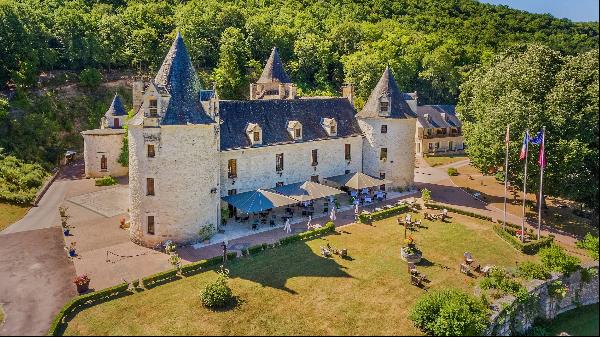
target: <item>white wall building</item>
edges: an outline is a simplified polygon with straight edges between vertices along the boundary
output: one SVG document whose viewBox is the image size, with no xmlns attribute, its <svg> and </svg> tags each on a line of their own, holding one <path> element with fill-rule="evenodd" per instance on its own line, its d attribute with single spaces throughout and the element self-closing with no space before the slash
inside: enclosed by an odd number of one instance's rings
<svg viewBox="0 0 600 337">
<path fill-rule="evenodd" d="M 182 243 L 196 242 L 199 237 L 198 232 L 207 225 L 220 225 L 221 209 L 227 205 L 221 198 L 235 194 L 311 180 L 320 182 L 329 177 L 362 171 L 376 178 L 384 178 L 393 183 L 382 187 L 386 189 L 404 189 L 412 187 L 415 150 L 414 144 L 416 115 L 410 106 L 412 97 L 400 91 L 389 68 L 386 69 L 363 109 L 357 113 L 353 105 L 354 92 L 351 85 L 343 87 L 343 97 L 297 98 L 295 86 L 286 74 L 276 48 L 271 53 L 260 80 L 250 86 L 250 100 L 220 100 L 215 90 L 202 90 L 182 37 L 178 34 L 155 78 L 148 83 L 134 82 L 134 107 L 136 114 L 128 123 L 129 153 L 130 225 L 131 240 L 142 245 L 154 246 L 167 240 Z"/>
</svg>

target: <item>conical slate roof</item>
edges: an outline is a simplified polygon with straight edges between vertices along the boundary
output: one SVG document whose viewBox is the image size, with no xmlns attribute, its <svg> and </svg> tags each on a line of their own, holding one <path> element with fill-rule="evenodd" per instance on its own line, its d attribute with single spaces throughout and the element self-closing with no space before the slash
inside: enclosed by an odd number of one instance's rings
<svg viewBox="0 0 600 337">
<path fill-rule="evenodd" d="M 361 111 L 356 115 L 357 117 L 366 118 L 380 117 L 380 97 L 388 97 L 390 104 L 390 113 L 389 117 L 394 118 L 416 118 L 416 114 L 413 112 L 405 101 L 404 95 L 400 90 L 388 65 L 377 84 L 371 93 L 366 103 Z"/>
<path fill-rule="evenodd" d="M 106 112 L 105 115 L 106 117 L 121 116 L 126 116 L 127 114 L 123 104 L 119 95 L 117 94 L 116 93 L 109 108 Z"/>
<path fill-rule="evenodd" d="M 291 82 L 284 68 L 278 53 L 277 47 L 274 47 L 269 58 L 257 83 L 270 83 L 274 82 L 285 83 L 291 83 Z"/>
<path fill-rule="evenodd" d="M 200 83 L 192 63 L 187 49 L 180 33 L 178 33 L 169 50 L 154 80 L 156 85 L 167 90 L 170 96 L 169 103 L 164 116 L 162 120 L 162 124 L 170 125 L 203 124 L 213 122 L 203 109 L 199 99 L 200 87 Z"/>
</svg>

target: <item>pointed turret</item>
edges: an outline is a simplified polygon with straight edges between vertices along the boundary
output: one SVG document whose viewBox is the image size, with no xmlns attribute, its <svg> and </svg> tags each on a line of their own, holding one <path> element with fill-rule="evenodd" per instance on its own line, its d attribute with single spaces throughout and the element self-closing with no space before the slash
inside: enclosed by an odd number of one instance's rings
<svg viewBox="0 0 600 337">
<path fill-rule="evenodd" d="M 274 47 L 259 79 L 257 83 L 261 84 L 277 82 L 282 83 L 291 83 L 291 82 L 284 68 L 278 53 L 277 47 Z"/>
<path fill-rule="evenodd" d="M 181 34 L 178 32 L 154 80 L 157 87 L 165 88 L 170 96 L 169 103 L 164 116 L 162 120 L 162 124 L 169 125 L 201 124 L 213 122 L 211 118 L 206 114 L 199 100 L 200 87 L 200 83 Z"/>
<path fill-rule="evenodd" d="M 123 104 L 119 95 L 117 94 L 116 93 L 109 108 L 106 112 L 104 116 L 108 118 L 118 116 L 126 116 L 127 114 Z"/>
<path fill-rule="evenodd" d="M 357 115 L 357 117 L 364 118 L 382 117 L 401 118 L 415 118 L 416 115 L 405 101 L 403 93 L 400 90 L 388 65 L 384 71 L 376 86 L 375 86 L 362 110 Z"/>
</svg>

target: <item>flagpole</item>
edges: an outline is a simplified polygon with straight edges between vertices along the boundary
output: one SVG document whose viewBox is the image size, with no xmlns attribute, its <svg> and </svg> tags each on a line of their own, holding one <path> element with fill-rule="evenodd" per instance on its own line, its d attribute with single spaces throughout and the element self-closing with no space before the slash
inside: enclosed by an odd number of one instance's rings
<svg viewBox="0 0 600 337">
<path fill-rule="evenodd" d="M 526 208 L 525 210 L 526 204 L 526 188 L 527 172 L 528 158 L 529 136 L 529 131 L 527 128 L 526 133 L 526 137 L 527 137 L 525 145 L 525 165 L 524 172 L 523 195 L 522 214 L 522 218 L 521 241 L 524 242 L 525 230 Z"/>
<path fill-rule="evenodd" d="M 540 240 L 541 223 L 542 217 L 543 191 L 543 178 L 545 162 L 545 125 L 542 130 L 542 138 L 540 158 L 540 186 L 538 204 L 538 222 L 537 239 Z"/>
<path fill-rule="evenodd" d="M 508 175 L 508 166 L 509 144 L 509 140 L 510 124 L 508 124 L 507 127 L 505 141 L 506 145 L 505 162 L 505 166 L 504 173 L 505 177 L 504 186 L 504 211 L 503 228 L 504 230 L 506 225 L 507 201 L 507 197 Z"/>
</svg>

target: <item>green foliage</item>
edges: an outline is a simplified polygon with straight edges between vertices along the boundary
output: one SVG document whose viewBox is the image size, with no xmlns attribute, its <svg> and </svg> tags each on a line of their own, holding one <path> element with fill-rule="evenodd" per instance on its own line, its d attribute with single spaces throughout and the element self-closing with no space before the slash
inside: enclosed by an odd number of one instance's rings
<svg viewBox="0 0 600 337">
<path fill-rule="evenodd" d="M 82 70 L 79 75 L 79 80 L 81 85 L 88 88 L 97 88 L 100 84 L 102 81 L 102 75 L 97 69 L 91 68 L 87 68 L 83 70 Z"/>
<path fill-rule="evenodd" d="M 241 30 L 233 27 L 229 27 L 222 33 L 219 45 L 220 46 L 218 67 L 214 70 L 213 77 L 216 83 L 220 97 L 227 99 L 239 98 L 247 96 L 249 80 L 246 74 L 246 67 L 250 65 L 250 48 Z"/>
<path fill-rule="evenodd" d="M 554 244 L 549 247 L 541 249 L 539 255 L 540 255 L 542 264 L 547 268 L 552 271 L 559 272 L 567 275 L 579 269 L 580 267 L 580 260 L 577 258 L 567 254 L 564 249 L 557 245 Z"/>
<path fill-rule="evenodd" d="M 522 285 L 503 269 L 501 268 L 494 267 L 490 272 L 488 276 L 484 277 L 480 282 L 480 287 L 486 290 L 491 289 L 495 289 L 499 290 L 505 294 L 515 294 L 524 289 Z"/>
<path fill-rule="evenodd" d="M 425 188 L 424 187 L 421 191 L 421 197 L 424 203 L 426 204 L 430 202 L 431 200 L 431 191 Z"/>
<path fill-rule="evenodd" d="M 536 325 L 534 326 L 525 332 L 524 336 L 550 336 L 550 335 L 544 326 Z"/>
<path fill-rule="evenodd" d="M 505 179 L 505 175 L 504 172 L 500 171 L 499 171 L 495 173 L 494 176 L 496 180 L 497 181 L 503 183 Z"/>
<path fill-rule="evenodd" d="M 233 294 L 231 289 L 228 285 L 228 281 L 229 277 L 228 275 L 229 271 L 225 269 L 221 268 L 221 270 L 218 274 L 217 280 L 209 284 L 205 287 L 201 293 L 201 300 L 203 305 L 209 308 L 222 308 L 226 306 L 232 302 L 233 298 Z"/>
<path fill-rule="evenodd" d="M 598 123 L 589 123 L 599 119 L 598 100 L 598 49 L 572 56 L 565 56 L 546 46 L 536 44 L 512 48 L 494 58 L 492 62 L 472 72 L 462 86 L 457 110 L 462 120 L 467 150 L 472 164 L 484 172 L 504 166 L 505 145 L 504 140 L 506 125 L 510 123 L 511 139 L 509 150 L 509 167 L 520 167 L 519 154 L 524 132 L 528 128 L 533 135 L 546 126 L 545 148 L 553 153 L 547 157 L 547 166 L 544 172 L 544 193 L 582 202 L 598 213 L 599 149 Z M 512 186 L 523 186 L 523 170 L 509 170 L 508 179 Z M 539 179 L 528 179 L 528 190 L 538 190 Z M 529 165 L 528 174 L 539 177 L 539 165 Z M 531 144 L 530 150 L 531 160 L 535 160 L 539 147 Z"/>
<path fill-rule="evenodd" d="M 400 205 L 388 209 L 384 209 L 380 211 L 367 214 L 360 214 L 359 217 L 360 222 L 368 224 L 378 220 L 384 219 L 396 215 L 406 212 L 409 206 L 404 205 Z"/>
<path fill-rule="evenodd" d="M 567 295 L 569 290 L 567 286 L 565 286 L 561 280 L 554 280 L 548 284 L 548 293 L 550 297 L 559 298 L 557 299 L 562 299 Z"/>
<path fill-rule="evenodd" d="M 548 279 L 550 277 L 550 273 L 544 265 L 540 263 L 527 261 L 519 264 L 517 270 L 517 274 L 519 277 L 524 278 L 529 280 L 533 279 L 544 280 Z"/>
<path fill-rule="evenodd" d="M 441 205 L 430 203 L 429 203 L 425 206 L 430 209 L 447 209 L 448 211 L 463 215 L 472 217 L 487 221 L 492 221 L 491 217 L 471 212 L 456 208 L 451 207 L 447 205 Z"/>
<path fill-rule="evenodd" d="M 589 255 L 595 260 L 597 261 L 599 258 L 599 238 L 595 236 L 590 233 L 588 233 L 584 238 L 584 239 L 577 242 L 577 247 L 587 250 Z"/>
<path fill-rule="evenodd" d="M 119 156 L 116 161 L 124 167 L 128 167 L 129 161 L 129 155 L 128 138 L 127 133 L 123 139 L 123 142 Z"/>
<path fill-rule="evenodd" d="M 146 289 L 150 289 L 155 287 L 172 281 L 177 279 L 178 269 L 169 270 L 162 272 L 158 273 L 142 278 L 142 284 Z"/>
<path fill-rule="evenodd" d="M 581 280 L 586 283 L 588 283 L 593 279 L 598 277 L 598 269 L 593 267 L 588 267 L 590 268 L 585 268 L 581 269 Z"/>
<path fill-rule="evenodd" d="M 472 336 L 481 335 L 487 326 L 488 310 L 481 299 L 475 298 L 459 290 L 435 290 L 427 293 L 419 299 L 410 312 L 410 318 L 414 323 L 417 328 L 430 335 L 443 336 Z"/>
<path fill-rule="evenodd" d="M 531 255 L 537 254 L 542 248 L 550 246 L 554 240 L 554 236 L 550 235 L 546 237 L 547 236 L 541 236 L 539 240 L 531 240 L 525 243 L 521 242 L 521 241 L 517 236 L 517 230 L 521 230 L 521 227 L 516 225 L 507 223 L 504 228 L 498 224 L 494 224 L 493 228 L 496 233 L 497 234 L 511 245 L 520 251 L 526 254 Z M 532 229 L 526 229 L 526 231 L 531 238 L 533 234 Z"/>
<path fill-rule="evenodd" d="M 111 176 L 104 176 L 106 177 L 98 178 L 95 181 L 95 185 L 98 186 L 109 186 L 118 184 L 118 181 L 114 178 Z"/>
<path fill-rule="evenodd" d="M 215 226 L 212 224 L 207 224 L 200 229 L 198 234 L 199 236 L 200 241 L 205 241 L 210 239 L 215 234 L 216 230 Z"/>
<path fill-rule="evenodd" d="M 452 167 L 451 167 L 447 169 L 447 174 L 450 176 L 455 176 L 459 175 L 458 170 L 456 168 Z"/>
<path fill-rule="evenodd" d="M 30 203 L 35 199 L 37 191 L 43 184 L 48 174 L 39 164 L 28 164 L 12 156 L 7 156 L 3 155 L 0 148 L 0 201 L 18 204 L 25 204 Z"/>
</svg>

